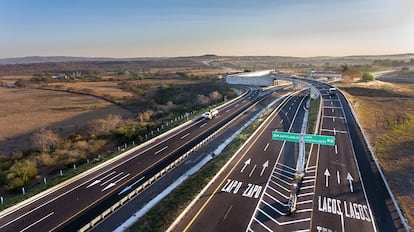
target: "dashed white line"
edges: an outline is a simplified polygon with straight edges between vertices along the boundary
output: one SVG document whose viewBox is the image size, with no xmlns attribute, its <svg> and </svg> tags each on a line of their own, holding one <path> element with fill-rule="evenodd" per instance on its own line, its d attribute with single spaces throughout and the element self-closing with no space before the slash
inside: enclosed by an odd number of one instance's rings
<svg viewBox="0 0 414 232">
<path fill-rule="evenodd" d="M 282 124 L 284 120 L 283 118 L 280 122 L 280 124 Z"/>
<path fill-rule="evenodd" d="M 269 143 L 267 143 L 264 149 L 264 151 L 265 153 L 268 148 L 269 146 Z"/>
<path fill-rule="evenodd" d="M 251 171 L 249 175 L 250 178 L 253 173 L 257 165 L 255 164 Z"/>
<path fill-rule="evenodd" d="M 207 123 L 203 123 L 205 124 L 200 125 L 200 128 L 204 127 Z"/>
<path fill-rule="evenodd" d="M 231 110 L 229 109 L 224 112 L 226 113 L 230 111 Z"/>
<path fill-rule="evenodd" d="M 335 146 L 335 152 L 337 156 L 338 154 L 338 149 L 336 144 Z"/>
<path fill-rule="evenodd" d="M 188 133 L 186 134 L 180 138 L 181 140 L 188 136 L 190 133 Z"/>
<path fill-rule="evenodd" d="M 159 150 L 154 153 L 156 155 L 168 148 L 168 146 L 165 146 L 165 147 Z"/>
<path fill-rule="evenodd" d="M 340 177 L 338 169 L 336 173 L 337 173 L 337 181 L 339 185 L 340 183 Z"/>
</svg>

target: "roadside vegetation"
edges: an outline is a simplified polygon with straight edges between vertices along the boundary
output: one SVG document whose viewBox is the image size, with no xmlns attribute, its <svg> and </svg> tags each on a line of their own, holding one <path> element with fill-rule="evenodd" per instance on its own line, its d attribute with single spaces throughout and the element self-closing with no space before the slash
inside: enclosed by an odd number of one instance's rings
<svg viewBox="0 0 414 232">
<path fill-rule="evenodd" d="M 379 81 L 369 81 L 371 82 L 347 83 L 341 83 L 337 86 L 346 92 L 347 97 L 349 98 L 367 136 L 375 154 L 378 159 L 381 166 L 395 196 L 412 229 L 414 226 L 414 210 L 412 206 L 414 205 L 414 102 L 414 84 L 400 83 L 396 82 L 390 83 Z"/>
<path fill-rule="evenodd" d="M 3 187 L 0 191 L 6 202 L 11 202 L 10 198 L 15 195 L 19 198 L 25 187 L 26 197 L 32 195 L 31 190 L 38 192 L 46 186 L 43 180 L 57 177 L 60 170 L 67 172 L 74 169 L 78 169 L 81 164 L 88 164 L 95 163 L 103 157 L 117 153 L 120 148 L 124 149 L 126 145 L 139 144 L 162 132 L 167 128 L 186 120 L 182 115 L 190 116 L 189 112 L 193 113 L 237 96 L 229 86 L 224 84 L 209 76 L 188 77 L 183 73 L 175 74 L 183 78 L 168 79 L 168 75 L 155 80 L 123 79 L 124 73 L 115 80 L 110 79 L 97 81 L 91 78 L 94 72 L 86 77 L 73 79 L 63 78 L 50 78 L 49 74 L 37 74 L 30 78 L 16 80 L 15 86 L 1 87 L 9 89 L 36 91 L 51 91 L 47 98 L 53 100 L 53 92 L 61 92 L 78 95 L 85 95 L 106 101 L 131 112 L 132 117 L 124 117 L 115 112 L 99 118 L 81 122 L 78 126 L 72 125 L 71 129 L 64 133 L 58 128 L 47 125 L 28 134 L 27 139 L 30 146 L 23 150 L 14 150 L 7 154 L 0 154 L 0 183 Z M 53 107 L 53 111 L 64 112 L 77 111 L 81 108 L 70 106 L 61 105 L 57 108 Z M 5 204 L 0 207 L 6 207 L 11 204 Z M 75 73 L 74 76 L 82 76 Z M 44 186 L 38 188 L 39 184 Z M 23 113 L 15 112 L 20 115 Z"/>
</svg>

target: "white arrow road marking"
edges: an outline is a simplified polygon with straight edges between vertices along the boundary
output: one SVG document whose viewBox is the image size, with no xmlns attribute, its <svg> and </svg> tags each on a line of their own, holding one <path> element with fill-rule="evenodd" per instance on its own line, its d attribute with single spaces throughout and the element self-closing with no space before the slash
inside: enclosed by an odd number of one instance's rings
<svg viewBox="0 0 414 232">
<path fill-rule="evenodd" d="M 261 166 L 263 166 L 262 170 L 260 174 L 260 176 L 262 176 L 265 170 L 269 165 L 269 161 L 268 160 Z"/>
<path fill-rule="evenodd" d="M 324 174 L 326 178 L 326 187 L 328 187 L 329 186 L 328 179 L 330 175 L 329 171 L 327 168 L 324 173 Z"/>
<path fill-rule="evenodd" d="M 268 142 L 264 149 L 265 152 L 268 148 L 269 146 L 269 144 Z"/>
<path fill-rule="evenodd" d="M 257 165 L 254 165 L 254 166 L 249 175 L 250 178 L 253 173 Z"/>
<path fill-rule="evenodd" d="M 130 173 L 127 174 L 121 178 L 116 181 L 111 183 L 102 190 L 102 192 L 116 185 L 116 184 L 124 179 L 130 175 Z"/>
<path fill-rule="evenodd" d="M 340 178 L 339 171 L 337 171 L 337 181 L 339 185 L 340 183 Z"/>
<path fill-rule="evenodd" d="M 250 164 L 251 160 L 251 158 L 250 158 L 244 162 L 244 166 L 242 168 L 240 172 L 242 173 L 246 167 L 246 166 Z"/>
<path fill-rule="evenodd" d="M 115 173 L 117 172 L 115 171 L 112 172 L 105 176 L 100 179 L 96 180 L 90 184 L 85 188 L 87 188 L 91 187 L 99 183 L 104 179 L 105 179 Z"/>
<path fill-rule="evenodd" d="M 120 195 L 124 193 L 125 192 L 130 191 L 128 190 L 132 189 L 132 187 L 141 181 L 146 177 L 144 176 L 142 177 L 130 185 L 125 187 L 122 191 L 120 191 L 118 195 Z"/>
<path fill-rule="evenodd" d="M 353 185 L 352 184 L 353 178 L 349 172 L 348 171 L 347 178 L 347 179 L 349 182 L 350 191 L 353 192 Z"/>
</svg>

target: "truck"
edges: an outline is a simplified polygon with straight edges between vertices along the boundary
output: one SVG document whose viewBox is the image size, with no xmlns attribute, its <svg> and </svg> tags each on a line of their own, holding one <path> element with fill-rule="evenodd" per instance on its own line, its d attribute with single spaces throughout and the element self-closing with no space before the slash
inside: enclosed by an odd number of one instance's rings
<svg viewBox="0 0 414 232">
<path fill-rule="evenodd" d="M 211 110 L 203 114 L 203 117 L 210 119 L 212 119 L 218 115 L 218 110 L 214 109 L 212 110 Z"/>
</svg>

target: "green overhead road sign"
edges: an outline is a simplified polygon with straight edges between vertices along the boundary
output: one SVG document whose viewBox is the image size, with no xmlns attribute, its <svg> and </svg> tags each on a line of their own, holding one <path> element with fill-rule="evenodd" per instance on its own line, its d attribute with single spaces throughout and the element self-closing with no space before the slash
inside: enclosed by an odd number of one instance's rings
<svg viewBox="0 0 414 232">
<path fill-rule="evenodd" d="M 304 142 L 307 143 L 319 144 L 323 145 L 334 146 L 335 144 L 335 138 L 334 136 L 316 135 L 308 134 L 304 134 Z M 272 140 L 279 140 L 291 142 L 299 142 L 300 140 L 300 135 L 299 133 L 281 132 L 277 131 L 273 131 L 272 134 Z"/>
<path fill-rule="evenodd" d="M 272 134 L 272 140 L 279 140 L 293 142 L 299 142 L 300 140 L 300 134 L 296 133 L 282 132 L 277 131 L 273 131 Z"/>
</svg>

